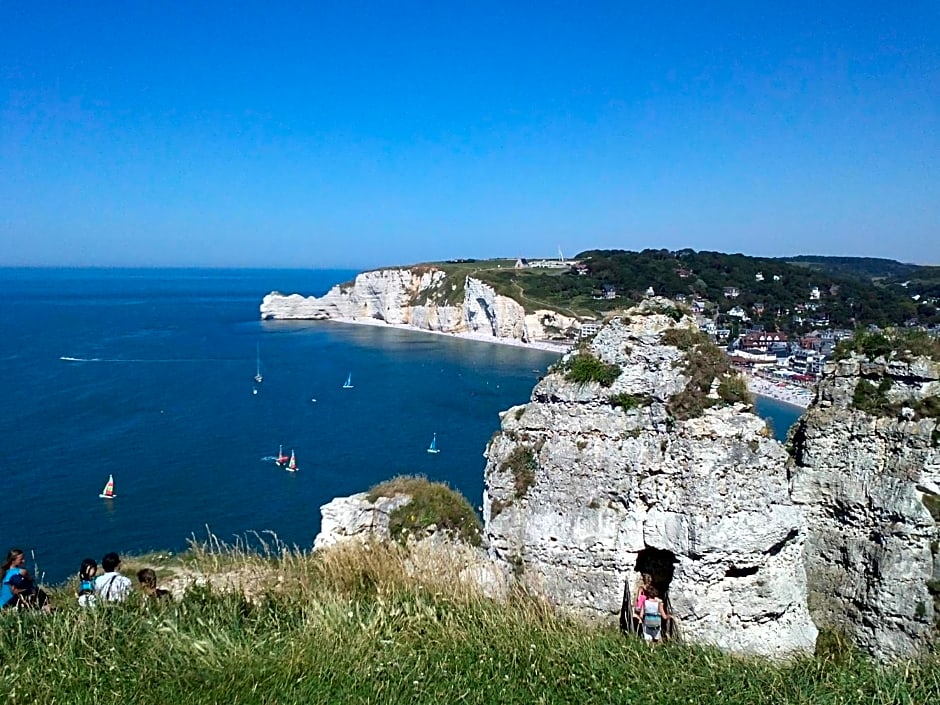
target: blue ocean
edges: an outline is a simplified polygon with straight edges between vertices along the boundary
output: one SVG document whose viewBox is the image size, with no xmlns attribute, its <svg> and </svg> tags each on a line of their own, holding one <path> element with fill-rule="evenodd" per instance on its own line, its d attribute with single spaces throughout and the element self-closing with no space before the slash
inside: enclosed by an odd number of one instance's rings
<svg viewBox="0 0 940 705">
<path fill-rule="evenodd" d="M 485 444 L 499 426 L 498 412 L 527 400 L 535 381 L 558 356 L 550 353 L 401 330 L 336 323 L 259 321 L 258 306 L 269 290 L 319 295 L 355 275 L 355 271 L 317 270 L 0 269 L 0 358 L 7 380 L 0 402 L 0 464 L 6 491 L 6 506 L 0 514 L 0 550 L 23 547 L 33 568 L 54 583 L 72 574 L 84 556 L 100 557 L 106 552 L 178 551 L 211 532 L 226 541 L 270 530 L 286 543 L 308 548 L 320 527 L 319 507 L 333 497 L 358 492 L 394 475 L 418 473 L 451 484 L 477 505 L 481 503 Z M 799 410 L 763 399 L 758 406 L 782 438 Z M 272 459 L 280 448 L 296 454 L 299 471 L 293 474 L 276 467 Z M 98 498 L 109 476 L 114 477 L 115 500 Z M 425 452 L 435 433 L 440 454 Z M 264 382 L 253 381 L 259 356 Z M 341 388 L 351 373 L 352 389 Z"/>
</svg>

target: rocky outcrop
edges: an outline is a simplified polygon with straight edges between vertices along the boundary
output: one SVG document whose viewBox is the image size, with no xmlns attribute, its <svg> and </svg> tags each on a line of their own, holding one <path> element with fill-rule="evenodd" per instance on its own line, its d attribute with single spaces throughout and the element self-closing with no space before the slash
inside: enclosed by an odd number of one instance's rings
<svg viewBox="0 0 940 705">
<path fill-rule="evenodd" d="M 445 531 L 435 531 L 433 525 L 417 540 L 407 541 L 411 558 L 409 568 L 417 576 L 426 576 L 430 572 L 441 574 L 452 574 L 453 580 L 479 589 L 486 596 L 497 598 L 506 597 L 509 583 L 508 573 L 489 560 L 484 550 L 472 547 Z M 365 543 L 374 541 L 387 542 L 393 540 L 389 529 L 392 512 L 413 502 L 411 496 L 397 493 L 392 496 L 379 496 L 370 501 L 369 493 L 364 492 L 345 497 L 338 497 L 321 507 L 321 529 L 314 541 L 314 551 L 326 550 L 350 541 Z"/>
<path fill-rule="evenodd" d="M 363 492 L 346 497 L 338 497 L 321 507 L 321 529 L 314 542 L 314 550 L 321 550 L 348 540 L 366 541 L 371 540 L 388 541 L 390 537 L 389 527 L 391 514 L 397 509 L 411 502 L 411 497 L 399 494 L 392 497 L 378 497 L 373 501 L 369 501 L 367 493 Z"/>
<path fill-rule="evenodd" d="M 791 431 L 792 455 L 792 497 L 804 507 L 810 527 L 806 550 L 810 609 L 819 627 L 848 632 L 862 649 L 883 660 L 915 655 L 935 634 L 940 615 L 940 550 L 940 432 L 936 415 L 940 405 L 940 364 L 927 359 L 889 360 L 855 356 L 827 365 L 813 405 Z"/>
<path fill-rule="evenodd" d="M 686 315 L 677 325 L 669 315 L 677 311 L 669 301 L 649 300 L 606 325 L 584 349 L 565 358 L 586 354 L 620 370 L 608 388 L 597 382 L 570 382 L 562 364 L 535 387 L 530 402 L 501 414 L 501 430 L 488 445 L 484 500 L 485 531 L 492 558 L 557 604 L 605 619 L 629 610 L 640 573 L 648 573 L 666 596 L 677 627 L 685 641 L 713 644 L 733 652 L 779 656 L 813 650 L 817 631 L 807 612 L 803 551 L 807 527 L 801 509 L 790 500 L 784 448 L 773 439 L 764 422 L 742 404 L 724 405 L 714 398 L 701 415 L 681 421 L 669 415 L 669 402 L 689 385 L 688 353 L 663 343 L 663 334 L 676 326 L 692 332 L 695 323 Z"/>
<path fill-rule="evenodd" d="M 460 274 L 451 274 L 433 267 L 414 267 L 405 269 L 378 270 L 359 274 L 352 283 L 337 285 L 321 297 L 305 297 L 298 294 L 285 295 L 274 291 L 264 297 L 260 309 L 262 319 L 306 319 L 380 320 L 390 324 L 412 326 L 418 329 L 451 333 L 473 333 L 488 337 L 514 339 L 527 342 L 572 334 L 580 327 L 578 320 L 550 310 L 527 312 L 515 299 L 497 294 L 491 286 L 477 279 Z"/>
</svg>

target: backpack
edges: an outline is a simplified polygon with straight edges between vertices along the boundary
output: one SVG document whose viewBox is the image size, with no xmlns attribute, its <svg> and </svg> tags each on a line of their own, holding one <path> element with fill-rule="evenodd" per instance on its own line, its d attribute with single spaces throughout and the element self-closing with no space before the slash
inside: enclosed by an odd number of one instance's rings
<svg viewBox="0 0 940 705">
<path fill-rule="evenodd" d="M 645 627 L 656 628 L 661 626 L 660 603 L 659 599 L 648 599 L 644 602 L 643 609 L 643 623 Z"/>
</svg>

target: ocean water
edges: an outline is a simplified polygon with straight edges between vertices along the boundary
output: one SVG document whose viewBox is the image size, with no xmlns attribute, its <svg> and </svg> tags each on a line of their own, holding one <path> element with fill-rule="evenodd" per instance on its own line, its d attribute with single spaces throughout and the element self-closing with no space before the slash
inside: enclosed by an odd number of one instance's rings
<svg viewBox="0 0 940 705">
<path fill-rule="evenodd" d="M 418 473 L 449 483 L 477 504 L 481 504 L 485 445 L 499 426 L 498 412 L 527 400 L 538 375 L 557 358 L 556 354 L 414 332 L 330 322 L 261 322 L 257 310 L 263 295 L 272 290 L 318 295 L 355 275 L 355 271 L 0 269 L 0 361 L 6 374 L 5 394 L 0 395 L 0 470 L 4 478 L 6 505 L 0 516 L 0 552 L 14 546 L 26 549 L 30 566 L 55 583 L 74 572 L 84 556 L 99 557 L 108 551 L 184 550 L 190 538 L 204 538 L 209 530 L 225 541 L 270 530 L 285 542 L 308 548 L 320 527 L 319 507 L 334 497 L 358 492 L 397 474 Z M 780 436 L 797 416 L 797 410 L 765 399 L 760 406 Z M 299 473 L 289 474 L 271 462 L 280 445 L 297 453 Z M 97 497 L 109 475 L 114 475 L 116 500 Z M 257 346 L 265 379 L 253 395 Z M 440 454 L 425 453 L 435 432 Z M 350 372 L 354 389 L 340 388 Z"/>
</svg>

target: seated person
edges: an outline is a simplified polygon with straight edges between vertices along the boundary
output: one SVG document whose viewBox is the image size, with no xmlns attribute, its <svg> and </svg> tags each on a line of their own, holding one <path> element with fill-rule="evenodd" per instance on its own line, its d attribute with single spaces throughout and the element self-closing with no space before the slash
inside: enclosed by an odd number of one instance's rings
<svg viewBox="0 0 940 705">
<path fill-rule="evenodd" d="M 121 563 L 121 559 L 117 553 L 111 552 L 102 557 L 102 567 L 106 572 L 95 579 L 94 588 L 97 600 L 104 602 L 124 602 L 131 590 L 132 584 L 130 579 L 120 573 L 118 569 Z"/>
<path fill-rule="evenodd" d="M 171 599 L 171 595 L 169 591 L 157 587 L 157 579 L 155 571 L 149 568 L 145 568 L 138 571 L 137 575 L 141 592 L 148 597 L 155 599 Z"/>
</svg>

